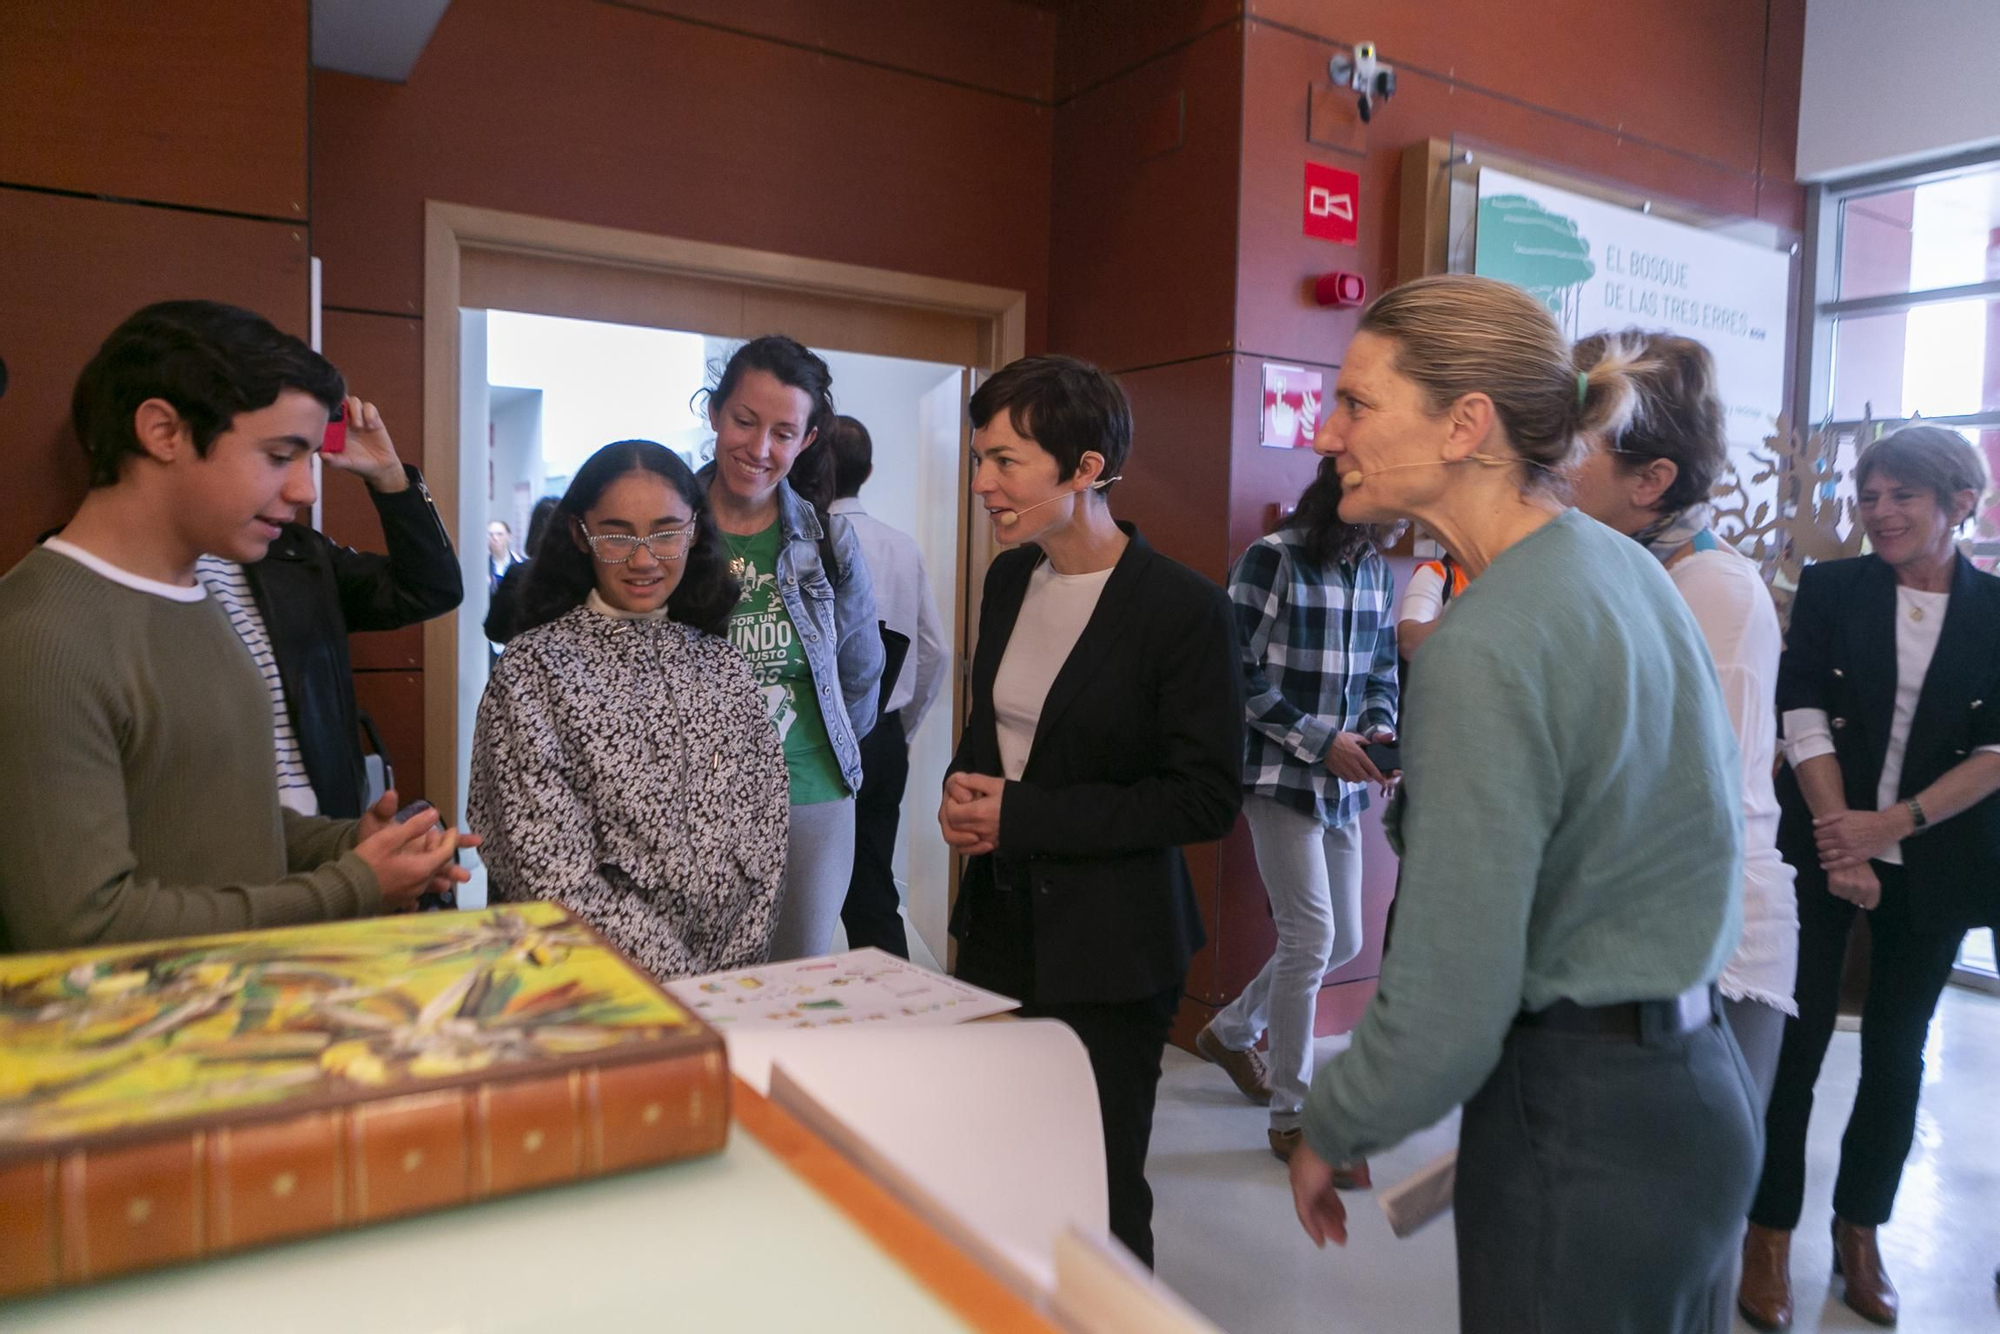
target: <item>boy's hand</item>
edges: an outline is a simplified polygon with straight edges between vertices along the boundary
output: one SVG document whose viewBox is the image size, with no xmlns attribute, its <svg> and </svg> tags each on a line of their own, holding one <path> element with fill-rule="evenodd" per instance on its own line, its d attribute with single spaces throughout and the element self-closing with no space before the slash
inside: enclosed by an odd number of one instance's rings
<svg viewBox="0 0 2000 1334">
<path fill-rule="evenodd" d="M 388 495 L 407 489 L 409 481 L 376 405 L 349 394 L 345 401 L 346 441 L 343 452 L 321 455 L 326 466 L 362 475 L 372 490 Z"/>
</svg>

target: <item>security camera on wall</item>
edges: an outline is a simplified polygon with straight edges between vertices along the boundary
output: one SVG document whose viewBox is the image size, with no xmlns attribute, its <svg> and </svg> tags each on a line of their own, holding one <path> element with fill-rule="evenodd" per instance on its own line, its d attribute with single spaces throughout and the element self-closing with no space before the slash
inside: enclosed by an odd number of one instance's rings
<svg viewBox="0 0 2000 1334">
<path fill-rule="evenodd" d="M 1355 45 L 1352 55 L 1335 55 L 1329 62 L 1329 76 L 1336 86 L 1349 88 L 1356 92 L 1358 115 L 1364 124 L 1371 121 L 1375 103 L 1389 101 L 1395 90 L 1395 74 L 1394 69 L 1378 62 L 1375 43 L 1364 41 Z"/>
</svg>

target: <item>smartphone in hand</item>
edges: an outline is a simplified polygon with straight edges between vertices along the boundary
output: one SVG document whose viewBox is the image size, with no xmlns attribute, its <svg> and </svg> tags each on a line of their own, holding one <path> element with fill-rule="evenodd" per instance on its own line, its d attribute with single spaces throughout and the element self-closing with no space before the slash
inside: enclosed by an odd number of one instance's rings
<svg viewBox="0 0 2000 1334">
<path fill-rule="evenodd" d="M 454 888 L 441 891 L 427 890 L 419 897 L 414 909 L 420 912 L 456 909 L 456 897 Z M 400 824 L 428 813 L 438 826 L 442 828 L 442 821 L 437 819 L 434 808 L 430 802 L 420 799 L 406 805 L 395 814 L 394 821 Z M 452 857 L 453 864 L 459 863 L 456 851 Z"/>
<path fill-rule="evenodd" d="M 1363 749 L 1370 762 L 1385 776 L 1402 769 L 1399 742 L 1392 741 L 1383 743 L 1372 742 L 1364 744 Z"/>
</svg>

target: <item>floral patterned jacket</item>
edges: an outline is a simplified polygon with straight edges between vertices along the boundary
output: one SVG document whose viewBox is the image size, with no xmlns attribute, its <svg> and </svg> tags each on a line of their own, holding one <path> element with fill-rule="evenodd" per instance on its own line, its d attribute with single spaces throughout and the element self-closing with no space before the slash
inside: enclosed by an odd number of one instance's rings
<svg viewBox="0 0 2000 1334">
<path fill-rule="evenodd" d="M 727 641 L 672 621 L 614 618 L 586 605 L 510 641 L 481 700 L 473 746 L 468 824 L 481 838 L 491 901 L 552 900 L 574 911 L 642 967 L 663 980 L 765 961 L 785 869 L 789 812 L 788 778 L 780 744 L 744 659 Z"/>
</svg>

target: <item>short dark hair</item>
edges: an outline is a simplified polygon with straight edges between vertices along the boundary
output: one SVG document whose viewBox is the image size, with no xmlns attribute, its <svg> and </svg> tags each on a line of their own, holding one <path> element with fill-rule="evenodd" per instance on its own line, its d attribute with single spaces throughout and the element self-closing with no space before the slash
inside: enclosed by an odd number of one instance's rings
<svg viewBox="0 0 2000 1334">
<path fill-rule="evenodd" d="M 1878 439 L 1862 450 L 1853 469 L 1856 494 L 1879 471 L 1908 486 L 1932 491 L 1940 509 L 1948 511 L 1949 499 L 1965 489 L 1974 492 L 1974 515 L 1989 481 L 1978 451 L 1959 432 L 1939 426 L 1919 425 L 1906 427 Z"/>
<path fill-rule="evenodd" d="M 531 512 L 526 539 L 525 553 L 531 560 L 535 556 L 560 503 L 560 497 L 546 495 L 536 500 Z"/>
<path fill-rule="evenodd" d="M 518 633 L 551 622 L 584 603 L 597 584 L 592 557 L 570 539 L 571 521 L 580 521 L 616 479 L 637 471 L 650 471 L 663 477 L 690 508 L 696 531 L 685 556 L 681 580 L 666 601 L 671 619 L 722 637 L 740 598 L 740 583 L 729 571 L 728 551 L 708 507 L 706 493 L 689 467 L 677 454 L 656 442 L 635 439 L 611 443 L 596 451 L 575 474 L 533 550 L 522 596 Z"/>
<path fill-rule="evenodd" d="M 1283 526 L 1300 531 L 1303 537 L 1302 548 L 1308 560 L 1324 570 L 1346 561 L 1357 560 L 1381 539 L 1381 531 L 1374 526 L 1351 524 L 1341 518 L 1338 511 L 1342 488 L 1338 473 L 1339 458 L 1329 455 L 1322 458 L 1313 480 L 1302 494 L 1293 512 Z"/>
<path fill-rule="evenodd" d="M 1132 446 L 1132 421 L 1129 401 L 1116 380 L 1092 364 L 1070 356 L 1052 354 L 1018 359 L 989 377 L 970 398 L 969 411 L 974 430 L 984 429 L 1001 410 L 1007 411 L 1015 433 L 1032 440 L 1057 460 L 1060 481 L 1075 475 L 1086 452 L 1098 452 L 1105 460 L 1101 478 L 1107 482 L 1121 472 Z"/>
<path fill-rule="evenodd" d="M 1676 514 L 1708 499 L 1728 460 L 1725 411 L 1717 389 L 1717 372 L 1712 355 L 1702 343 L 1672 333 L 1629 329 L 1619 333 L 1595 333 L 1576 342 L 1573 362 L 1586 370 L 1611 357 L 1635 358 L 1626 370 L 1638 392 L 1630 418 L 1622 428 L 1607 432 L 1612 461 L 1621 472 L 1635 472 L 1653 460 L 1666 459 L 1677 465 L 1677 477 L 1662 494 L 1656 508 L 1661 514 Z"/>
<path fill-rule="evenodd" d="M 91 488 L 116 484 L 125 459 L 144 454 L 133 424 L 138 406 L 152 398 L 170 403 L 189 427 L 196 454 L 204 458 L 215 439 L 229 430 L 236 416 L 271 406 L 285 390 L 303 390 L 334 413 L 343 402 L 347 388 L 340 372 L 299 338 L 281 331 L 262 316 L 241 308 L 205 300 L 178 300 L 151 304 L 129 317 L 112 332 L 79 376 L 72 396 L 72 424 L 86 455 Z"/>
<path fill-rule="evenodd" d="M 823 432 L 834 459 L 835 498 L 842 499 L 855 497 L 872 475 L 872 439 L 865 425 L 851 416 L 835 415 Z"/>
</svg>

